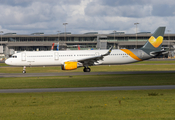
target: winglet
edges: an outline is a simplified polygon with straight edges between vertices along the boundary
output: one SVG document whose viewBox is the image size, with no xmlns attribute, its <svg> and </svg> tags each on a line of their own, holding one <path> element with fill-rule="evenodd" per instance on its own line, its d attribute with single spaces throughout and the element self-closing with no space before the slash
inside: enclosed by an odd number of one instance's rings
<svg viewBox="0 0 175 120">
<path fill-rule="evenodd" d="M 106 54 L 101 55 L 104 56 L 106 56 L 110 54 L 113 48 L 113 46 L 111 46 Z"/>
</svg>

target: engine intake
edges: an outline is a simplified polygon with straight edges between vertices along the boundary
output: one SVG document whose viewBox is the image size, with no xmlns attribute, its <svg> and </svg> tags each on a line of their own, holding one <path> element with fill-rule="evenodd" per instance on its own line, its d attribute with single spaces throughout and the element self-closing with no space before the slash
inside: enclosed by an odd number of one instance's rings
<svg viewBox="0 0 175 120">
<path fill-rule="evenodd" d="M 77 69 L 77 63 L 79 62 L 64 62 L 64 65 L 61 66 L 62 70 L 72 70 Z"/>
</svg>

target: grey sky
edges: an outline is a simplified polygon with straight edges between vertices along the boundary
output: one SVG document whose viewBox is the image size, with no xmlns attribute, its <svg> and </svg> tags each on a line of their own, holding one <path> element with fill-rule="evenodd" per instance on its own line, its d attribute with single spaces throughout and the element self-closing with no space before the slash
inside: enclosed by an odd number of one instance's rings
<svg viewBox="0 0 175 120">
<path fill-rule="evenodd" d="M 175 23 L 174 25 L 175 17 L 175 0 L 113 0 L 0 0 L 0 32 L 2 29 L 5 33 L 10 32 L 15 32 L 18 34 L 29 34 L 35 32 L 43 32 L 46 34 L 56 34 L 56 31 L 60 31 L 64 32 L 64 28 L 63 23 L 68 21 L 67 31 L 72 32 L 74 34 L 89 32 L 110 33 L 114 30 L 119 31 L 124 31 L 127 33 L 135 33 L 135 28 L 134 23 L 139 21 L 138 30 L 139 32 L 148 31 L 153 32 L 157 27 L 162 26 L 166 26 L 173 34 L 175 31 Z"/>
</svg>

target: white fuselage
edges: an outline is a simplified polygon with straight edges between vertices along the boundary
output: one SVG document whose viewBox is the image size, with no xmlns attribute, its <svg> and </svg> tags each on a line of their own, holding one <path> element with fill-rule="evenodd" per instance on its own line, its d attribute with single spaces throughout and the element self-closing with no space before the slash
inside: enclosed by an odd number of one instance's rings
<svg viewBox="0 0 175 120">
<path fill-rule="evenodd" d="M 77 61 L 80 59 L 85 59 L 91 57 L 98 56 L 106 53 L 109 50 L 74 50 L 70 51 L 35 51 L 29 52 L 31 51 L 26 51 L 19 53 L 14 54 L 10 59 L 9 57 L 6 61 L 6 64 L 16 66 L 47 66 L 52 65 L 59 66 L 63 65 L 65 61 Z M 100 64 L 102 65 L 106 65 L 121 64 L 125 64 L 139 61 L 135 59 L 134 59 L 129 55 L 122 51 L 123 50 L 112 50 L 112 52 L 108 55 L 103 58 L 103 60 L 98 60 L 100 61 L 96 64 L 98 65 Z"/>
</svg>

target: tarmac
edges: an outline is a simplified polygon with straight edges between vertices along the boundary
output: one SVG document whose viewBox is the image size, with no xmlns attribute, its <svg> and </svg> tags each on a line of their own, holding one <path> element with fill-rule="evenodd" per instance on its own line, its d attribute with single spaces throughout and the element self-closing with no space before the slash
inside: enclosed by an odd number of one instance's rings
<svg viewBox="0 0 175 120">
<path fill-rule="evenodd" d="M 74 88 L 49 88 L 33 89 L 0 89 L 0 93 L 34 93 L 39 92 L 37 93 L 42 92 L 75 92 L 90 91 L 115 91 L 119 90 L 117 91 L 122 90 L 148 90 L 163 89 L 175 89 L 175 85 L 162 85 L 160 86 L 130 86 L 114 87 L 90 87 Z"/>
<path fill-rule="evenodd" d="M 132 86 L 114 87 L 98 87 L 74 88 L 50 88 L 32 89 L 0 89 L 0 93 L 21 93 L 38 92 L 73 92 L 90 91 L 108 91 L 125 90 L 143 90 L 168 89 L 175 89 L 175 85 L 162 85 L 160 86 Z M 126 72 L 127 71 L 123 72 L 91 72 L 87 73 L 83 72 L 70 72 L 52 73 L 28 73 L 24 74 L 20 73 L 14 74 L 4 73 L 0 73 L 0 78 L 9 77 L 9 78 L 18 77 L 29 77 L 54 76 L 73 76 L 82 75 L 80 76 L 89 75 L 100 75 L 125 74 L 152 74 L 171 73 L 175 73 L 175 71 L 130 71 Z"/>
<path fill-rule="evenodd" d="M 115 74 L 151 74 L 166 73 L 175 73 L 175 71 L 122 71 L 124 72 L 118 71 L 120 72 L 69 72 L 53 73 L 28 73 L 24 74 L 20 73 L 0 73 L 0 78 L 9 77 L 40 77 L 44 76 L 42 77 L 47 76 L 77 76 L 82 75 L 80 76 L 89 75 L 108 75 L 112 74 L 110 75 Z"/>
</svg>

